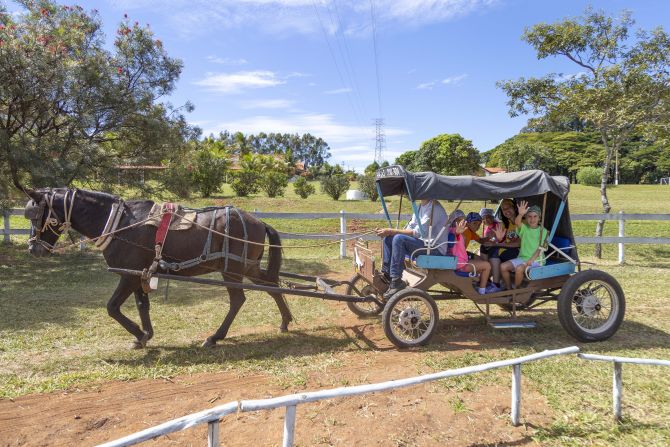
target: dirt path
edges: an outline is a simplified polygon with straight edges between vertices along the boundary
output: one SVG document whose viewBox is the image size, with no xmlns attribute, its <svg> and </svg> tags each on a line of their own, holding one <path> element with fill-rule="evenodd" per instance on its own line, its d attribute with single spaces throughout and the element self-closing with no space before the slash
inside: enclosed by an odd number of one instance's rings
<svg viewBox="0 0 670 447">
<path fill-rule="evenodd" d="M 475 392 L 456 392 L 434 383 L 383 393 L 331 400 L 298 406 L 296 445 L 378 445 L 404 446 L 535 445 L 531 436 L 536 426 L 547 426 L 553 418 L 543 396 L 531 389 L 524 387 L 522 407 L 522 427 L 512 427 L 509 422 L 510 402 L 509 382 L 482 386 Z M 108 383 L 91 390 L 26 396 L 13 400 L 0 400 L 0 446 L 42 445 L 87 446 L 109 441 L 169 420 L 236 400 L 274 397 L 301 391 L 282 389 L 271 377 L 256 375 L 240 377 L 231 372 L 176 377 L 170 380 L 151 380 Z M 417 375 L 416 364 L 421 353 L 394 350 L 377 325 L 348 326 L 342 325 L 350 337 L 375 346 L 372 352 L 350 352 L 340 355 L 343 367 L 310 375 L 304 390 L 328 389 L 339 384 L 386 381 Z M 229 415 L 221 422 L 221 441 L 224 446 L 281 445 L 284 410 Z M 206 445 L 206 424 L 148 442 L 144 445 Z"/>
</svg>

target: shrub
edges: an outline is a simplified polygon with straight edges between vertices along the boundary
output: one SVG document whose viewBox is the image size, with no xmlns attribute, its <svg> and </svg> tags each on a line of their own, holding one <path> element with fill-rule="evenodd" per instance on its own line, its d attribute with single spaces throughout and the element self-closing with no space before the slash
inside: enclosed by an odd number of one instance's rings
<svg viewBox="0 0 670 447">
<path fill-rule="evenodd" d="M 597 186 L 601 184 L 602 174 L 602 170 L 598 168 L 589 166 L 580 168 L 577 174 L 577 183 L 592 186 Z"/>
<path fill-rule="evenodd" d="M 376 185 L 376 179 L 375 175 L 364 175 L 359 177 L 359 186 L 362 192 L 372 201 L 377 201 L 378 197 L 378 191 Z"/>
<path fill-rule="evenodd" d="M 175 162 L 169 165 L 161 179 L 164 188 L 178 197 L 183 198 L 189 198 L 192 191 L 192 167 L 189 163 Z"/>
<path fill-rule="evenodd" d="M 326 177 L 322 178 L 321 183 L 321 190 L 330 197 L 334 200 L 339 200 L 339 197 L 348 190 L 350 183 L 346 176 L 342 174 L 338 174 L 330 177 Z"/>
<path fill-rule="evenodd" d="M 288 176 L 282 172 L 272 171 L 263 174 L 260 180 L 260 185 L 261 189 L 265 192 L 268 197 L 272 198 L 284 195 L 284 191 L 288 184 Z"/>
<path fill-rule="evenodd" d="M 237 196 L 244 197 L 248 196 L 248 195 L 257 193 L 260 189 L 259 182 L 259 175 L 257 172 L 248 170 L 242 170 L 236 174 L 231 184 L 232 189 L 234 190 Z"/>
<path fill-rule="evenodd" d="M 309 196 L 315 193 L 315 187 L 307 181 L 306 177 L 299 177 L 294 183 L 294 187 L 295 193 L 303 199 L 305 199 Z"/>
<path fill-rule="evenodd" d="M 194 187 L 200 191 L 204 197 L 208 197 L 219 189 L 224 180 L 228 164 L 228 160 L 205 149 L 198 152 L 195 157 L 194 166 L 192 177 Z"/>
</svg>

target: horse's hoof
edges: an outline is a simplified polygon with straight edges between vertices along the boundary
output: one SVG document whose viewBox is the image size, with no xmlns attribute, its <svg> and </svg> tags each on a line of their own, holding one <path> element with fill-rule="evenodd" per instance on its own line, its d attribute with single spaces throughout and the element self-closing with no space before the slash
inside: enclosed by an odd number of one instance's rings
<svg viewBox="0 0 670 447">
<path fill-rule="evenodd" d="M 146 332 L 145 331 L 142 337 L 142 338 L 137 340 L 133 342 L 132 349 L 137 349 L 135 350 L 143 349 L 145 348 L 148 341 L 152 336 L 152 335 Z"/>
<path fill-rule="evenodd" d="M 213 341 L 208 338 L 202 345 L 203 348 L 212 348 L 216 346 L 216 341 Z"/>
<path fill-rule="evenodd" d="M 281 333 L 285 333 L 288 332 L 288 325 L 281 325 L 280 327 L 280 331 Z"/>
</svg>

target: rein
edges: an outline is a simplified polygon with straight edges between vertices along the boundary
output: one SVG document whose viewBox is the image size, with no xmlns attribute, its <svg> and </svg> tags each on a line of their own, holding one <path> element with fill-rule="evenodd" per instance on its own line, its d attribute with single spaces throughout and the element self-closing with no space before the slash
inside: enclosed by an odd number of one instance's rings
<svg viewBox="0 0 670 447">
<path fill-rule="evenodd" d="M 54 252 L 54 246 L 44 241 L 39 236 L 47 230 L 51 231 L 54 235 L 58 236 L 70 228 L 71 228 L 71 217 L 74 206 L 74 201 L 77 190 L 67 190 L 65 193 L 63 199 L 63 203 L 64 223 L 59 221 L 55 212 L 53 203 L 55 196 L 55 192 L 48 195 L 45 202 L 48 207 L 48 213 L 41 228 L 39 230 L 34 225 L 35 231 L 35 235 L 29 239 L 29 242 L 37 243 L 41 245 L 50 252 Z M 68 209 L 68 196 L 70 201 L 70 205 Z"/>
</svg>

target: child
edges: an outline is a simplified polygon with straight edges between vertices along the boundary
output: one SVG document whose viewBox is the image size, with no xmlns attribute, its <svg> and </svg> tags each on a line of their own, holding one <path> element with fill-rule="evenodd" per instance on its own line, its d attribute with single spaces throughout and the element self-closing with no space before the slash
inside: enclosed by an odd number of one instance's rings
<svg viewBox="0 0 670 447">
<path fill-rule="evenodd" d="M 483 221 L 483 229 L 482 236 L 478 242 L 496 242 L 495 231 L 497 222 L 494 216 L 494 211 L 489 208 L 482 208 L 479 213 Z M 480 255 L 484 260 L 488 260 L 488 253 L 491 248 L 483 246 L 480 249 Z"/>
<path fill-rule="evenodd" d="M 482 218 L 479 213 L 475 212 L 469 212 L 465 219 L 466 223 L 466 229 L 463 235 L 465 239 L 464 244 L 467 251 L 470 241 L 474 240 L 479 243 L 480 239 L 478 232 L 482 222 Z M 471 258 L 474 256 L 470 256 Z"/>
<path fill-rule="evenodd" d="M 515 222 L 521 242 L 518 257 L 505 262 L 501 266 L 501 272 L 505 283 L 508 287 L 517 288 L 521 286 L 527 268 L 539 266 L 544 264 L 543 256 L 541 256 L 542 248 L 547 237 L 547 230 L 540 226 L 540 220 L 542 209 L 536 205 L 529 207 L 527 201 L 521 201 L 518 207 L 519 211 L 515 219 Z M 511 284 L 510 273 L 515 270 L 515 281 L 513 287 Z M 526 223 L 522 223 L 522 219 L 525 214 L 526 219 Z"/>
<path fill-rule="evenodd" d="M 467 231 L 467 222 L 461 211 L 460 216 L 456 217 L 449 230 L 454 238 L 454 243 L 451 249 L 451 255 L 457 258 L 458 271 L 470 273 L 478 273 L 480 277 L 478 292 L 481 294 L 492 293 L 491 289 L 487 287 L 487 284 L 491 269 L 490 264 L 486 261 L 479 259 L 468 259 L 468 255 L 466 250 L 464 233 Z"/>
</svg>

